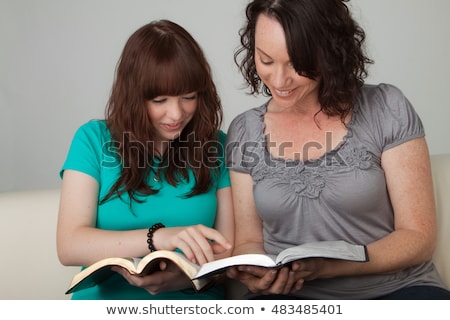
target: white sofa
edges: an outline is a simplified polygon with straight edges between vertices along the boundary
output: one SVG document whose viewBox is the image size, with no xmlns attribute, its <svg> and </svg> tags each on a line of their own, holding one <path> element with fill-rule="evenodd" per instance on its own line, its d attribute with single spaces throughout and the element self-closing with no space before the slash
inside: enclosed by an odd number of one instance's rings
<svg viewBox="0 0 450 320">
<path fill-rule="evenodd" d="M 50 299 L 54 300 L 67 299 L 71 297 L 64 294 L 73 276 L 80 269 L 76 267 L 65 267 L 60 264 L 57 257 L 55 239 L 57 215 L 59 203 L 59 189 L 52 190 L 37 190 L 0 193 L 0 218 L 1 222 L 0 243 L 1 257 L 0 280 L 0 299 L 12 299 L 16 300 L 31 299 Z M 450 287 L 450 255 L 448 247 L 450 246 L 450 154 L 432 156 L 432 164 L 438 216 L 438 245 L 434 256 L 434 260 L 441 275 L 446 284 Z M 234 282 L 230 287 L 230 298 L 239 298 L 243 287 Z"/>
</svg>

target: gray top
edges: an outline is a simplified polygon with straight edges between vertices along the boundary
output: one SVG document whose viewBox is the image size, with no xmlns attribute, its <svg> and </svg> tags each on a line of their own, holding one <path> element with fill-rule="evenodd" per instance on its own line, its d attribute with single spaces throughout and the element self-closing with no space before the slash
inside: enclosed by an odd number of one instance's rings
<svg viewBox="0 0 450 320">
<path fill-rule="evenodd" d="M 230 125 L 227 137 L 227 165 L 232 170 L 250 174 L 254 182 L 253 188 L 256 207 L 263 222 L 264 248 L 269 253 L 276 254 L 286 248 L 306 242 L 325 240 L 345 240 L 352 243 L 365 245 L 384 237 L 394 230 L 394 218 L 381 163 L 382 152 L 405 142 L 425 135 L 421 121 L 410 103 L 400 90 L 390 84 L 364 85 L 348 125 L 348 132 L 339 146 L 313 161 L 286 160 L 272 157 L 266 148 L 263 122 L 268 103 L 238 115 Z M 433 285 L 445 288 L 433 264 L 430 261 L 403 271 L 387 275 L 375 275 L 307 281 L 297 295 L 311 299 L 368 299 L 383 295 L 409 285 Z"/>
</svg>

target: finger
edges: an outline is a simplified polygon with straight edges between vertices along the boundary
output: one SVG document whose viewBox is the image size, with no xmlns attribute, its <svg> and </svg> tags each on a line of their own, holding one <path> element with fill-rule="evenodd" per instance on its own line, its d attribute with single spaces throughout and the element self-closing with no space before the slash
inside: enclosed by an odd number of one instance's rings
<svg viewBox="0 0 450 320">
<path fill-rule="evenodd" d="M 139 277 L 131 275 L 128 271 L 122 268 L 118 268 L 113 271 L 115 271 L 123 277 L 129 284 L 134 286 L 138 286 L 138 281 L 137 281 Z"/>
<path fill-rule="evenodd" d="M 275 294 L 279 294 L 283 293 L 289 278 L 289 268 L 281 268 L 278 272 L 276 279 L 272 281 L 269 293 Z"/>
<path fill-rule="evenodd" d="M 214 256 L 211 249 L 207 243 L 207 249 L 204 250 L 201 246 L 196 240 L 191 238 L 190 241 L 184 241 L 184 247 L 180 247 L 180 249 L 184 250 L 188 250 L 190 252 L 191 258 L 190 260 L 194 263 L 201 265 L 209 261 L 213 261 L 214 260 Z M 205 238 L 203 240 L 206 242 Z"/>
<path fill-rule="evenodd" d="M 112 268 L 111 266 L 111 270 L 115 272 L 120 273 L 120 272 L 123 268 L 117 266 L 113 266 Z"/>
<path fill-rule="evenodd" d="M 187 244 L 186 241 L 180 239 L 177 243 L 177 248 L 182 251 L 182 252 L 186 257 L 188 260 L 194 263 L 197 263 L 194 253 L 190 246 L 190 245 Z"/>
<path fill-rule="evenodd" d="M 288 271 L 288 278 L 283 290 L 282 294 L 287 295 L 292 292 L 292 290 L 296 282 L 296 280 L 295 276 L 296 276 L 295 272 L 291 271 Z"/>
<path fill-rule="evenodd" d="M 231 244 L 220 232 L 215 229 L 207 227 L 203 225 L 197 225 L 198 229 L 204 238 L 208 240 L 208 245 L 209 243 L 210 247 L 212 242 L 216 247 L 218 246 L 222 247 L 222 250 L 227 250 L 232 248 Z"/>
<path fill-rule="evenodd" d="M 237 279 L 238 277 L 238 270 L 236 268 L 232 267 L 226 270 L 226 276 L 231 279 Z"/>
<path fill-rule="evenodd" d="M 201 251 L 196 251 L 193 249 L 199 263 L 202 264 L 209 261 L 213 261 L 215 259 L 214 254 L 222 253 L 232 248 L 231 243 L 220 234 L 217 230 L 207 227 L 203 225 L 196 225 L 186 229 L 186 236 L 192 238 L 197 244 Z"/>
<path fill-rule="evenodd" d="M 182 251 L 191 262 L 199 264 L 202 264 L 208 261 L 204 251 L 199 243 L 204 242 L 204 246 L 206 246 L 206 250 L 210 250 L 210 255 L 213 256 L 211 248 L 206 239 L 200 232 L 201 231 L 196 230 L 197 226 L 193 227 L 187 227 L 177 234 L 174 242 L 173 242 L 176 247 Z"/>
<path fill-rule="evenodd" d="M 121 267 L 115 266 L 114 266 L 110 269 L 113 271 L 123 276 L 123 277 L 128 279 L 129 277 L 130 276 L 131 276 L 130 272 L 126 269 Z"/>
<path fill-rule="evenodd" d="M 270 288 L 271 288 L 274 282 L 277 278 L 278 272 L 279 274 L 278 270 L 272 269 L 267 269 L 267 270 L 263 277 L 258 280 L 253 287 L 254 292 L 265 292 Z"/>
<path fill-rule="evenodd" d="M 298 279 L 293 287 L 292 292 L 294 292 L 298 291 L 302 289 L 304 284 L 304 279 L 299 279 L 299 281 Z"/>
<path fill-rule="evenodd" d="M 189 238 L 192 239 L 189 243 L 194 254 L 199 264 L 215 260 L 214 254 L 223 252 L 231 248 L 231 244 L 216 230 L 207 227 L 202 225 L 198 225 L 187 228 L 185 234 L 180 235 L 187 243 Z M 222 241 L 222 238 L 226 243 L 220 243 L 217 241 Z"/>
<path fill-rule="evenodd" d="M 228 250 L 230 249 L 225 248 L 221 245 L 216 243 L 215 241 L 211 240 L 210 243 L 212 250 L 214 254 L 220 254 Z"/>
<path fill-rule="evenodd" d="M 238 271 L 247 273 L 252 275 L 253 276 L 260 278 L 264 277 L 267 273 L 269 269 L 262 267 L 246 265 L 241 265 L 243 266 L 238 266 L 237 269 Z M 270 271 L 275 271 L 275 275 L 276 274 L 276 270 L 272 270 Z"/>
<path fill-rule="evenodd" d="M 165 261 L 161 261 L 159 265 L 160 270 L 162 271 L 166 270 L 167 266 L 167 262 Z"/>
<path fill-rule="evenodd" d="M 300 261 L 296 261 L 291 264 L 291 270 L 296 271 L 298 271 L 304 269 L 304 263 L 303 263 Z"/>
<path fill-rule="evenodd" d="M 198 264 L 203 264 L 209 261 L 214 261 L 214 254 L 210 243 L 207 237 L 200 226 L 190 227 L 186 229 L 186 234 L 191 240 L 189 243 L 194 254 Z"/>
<path fill-rule="evenodd" d="M 196 225 L 187 227 L 177 234 L 174 245 L 185 253 L 186 256 L 193 262 L 201 265 L 209 261 L 215 260 L 214 253 L 220 253 L 232 247 L 230 243 L 216 230 L 202 225 Z"/>
</svg>

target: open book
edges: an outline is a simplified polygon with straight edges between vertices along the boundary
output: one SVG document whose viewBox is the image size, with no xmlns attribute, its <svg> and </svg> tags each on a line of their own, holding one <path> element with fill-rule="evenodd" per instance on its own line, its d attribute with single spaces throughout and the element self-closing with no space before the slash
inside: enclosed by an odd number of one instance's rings
<svg viewBox="0 0 450 320">
<path fill-rule="evenodd" d="M 193 287 L 196 291 L 200 291 L 211 285 L 212 279 L 195 279 L 200 267 L 200 266 L 191 262 L 181 253 L 175 251 L 159 250 L 150 253 L 141 258 L 130 258 L 114 257 L 102 259 L 79 272 L 73 278 L 68 290 L 65 292 L 68 294 L 97 285 L 116 273 L 110 269 L 114 266 L 124 267 L 132 274 L 145 276 L 160 270 L 158 265 L 162 261 L 170 261 L 177 265 L 191 280 Z"/>
<path fill-rule="evenodd" d="M 99 261 L 86 268 L 74 276 L 69 288 L 66 292 L 66 294 L 72 293 L 79 290 L 90 287 L 102 282 L 114 273 L 111 269 L 112 266 L 120 266 L 126 268 L 130 273 L 138 275 L 147 275 L 159 270 L 159 262 L 162 260 L 171 261 L 177 265 L 191 280 L 194 289 L 199 292 L 213 285 L 217 278 L 215 275 L 222 273 L 229 267 L 241 265 L 249 265 L 260 266 L 270 268 L 277 268 L 290 263 L 296 260 L 316 257 L 347 260 L 353 261 L 364 262 L 368 261 L 366 246 L 350 244 L 344 241 L 321 241 L 319 242 L 307 243 L 286 249 L 281 252 L 276 256 L 261 254 L 243 254 L 221 259 L 206 263 L 201 266 L 195 264 L 191 262 L 182 254 L 174 251 L 160 250 L 152 252 L 142 258 L 107 258 Z"/>
<path fill-rule="evenodd" d="M 218 273 L 222 272 L 228 268 L 233 266 L 246 265 L 251 265 L 272 268 L 279 268 L 297 260 L 309 258 L 325 258 L 346 260 L 360 262 L 365 262 L 369 260 L 366 247 L 362 245 L 351 244 L 344 241 L 320 241 L 318 242 L 311 242 L 288 248 L 282 251 L 278 255 L 260 254 L 242 254 L 214 261 L 204 264 L 197 273 L 195 279 L 203 279 Z"/>
</svg>

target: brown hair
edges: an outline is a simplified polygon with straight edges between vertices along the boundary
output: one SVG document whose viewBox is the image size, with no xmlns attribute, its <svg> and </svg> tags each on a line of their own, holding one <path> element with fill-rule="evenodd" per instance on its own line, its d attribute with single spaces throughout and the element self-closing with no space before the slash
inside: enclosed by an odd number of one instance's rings
<svg viewBox="0 0 450 320">
<path fill-rule="evenodd" d="M 211 185 L 211 168 L 218 167 L 217 159 L 220 148 L 218 141 L 218 134 L 222 119 L 222 107 L 212 76 L 210 67 L 199 45 L 187 31 L 177 24 L 166 20 L 152 22 L 142 27 L 132 34 L 125 46 L 118 63 L 114 82 L 106 110 L 106 120 L 113 142 L 119 153 L 122 161 L 122 171 L 120 177 L 103 200 L 104 202 L 114 194 L 119 196 L 126 191 L 132 199 L 137 201 L 136 194 L 149 195 L 158 193 L 148 185 L 149 172 L 158 170 L 158 174 L 163 174 L 170 184 L 175 185 L 182 179 L 189 179 L 188 171 L 192 169 L 196 181 L 191 193 L 186 196 L 191 196 L 208 191 Z M 176 96 L 184 94 L 197 91 L 198 103 L 195 114 L 178 138 L 171 141 L 164 154 L 156 154 L 152 146 L 154 129 L 148 115 L 146 105 L 147 101 L 163 95 Z M 156 166 L 154 160 L 157 156 L 160 160 L 160 166 Z M 211 149 L 212 144 L 216 147 Z"/>
<path fill-rule="evenodd" d="M 343 121 L 353 107 L 358 93 L 367 75 L 366 64 L 374 62 L 364 55 L 363 45 L 365 38 L 365 33 L 352 18 L 346 4 L 347 0 L 255 0 L 247 5 L 246 11 L 247 23 L 240 31 L 241 41 L 241 46 L 235 53 L 235 61 L 249 86 L 252 94 L 259 93 L 262 86 L 262 93 L 271 96 L 269 89 L 262 83 L 257 73 L 254 60 L 255 48 L 255 30 L 258 17 L 263 14 L 275 19 L 282 25 L 286 36 L 287 48 L 289 56 L 297 73 L 312 79 L 319 79 L 319 100 L 323 112 L 329 115 L 339 115 Z M 242 60 L 237 59 L 243 54 Z"/>
</svg>

